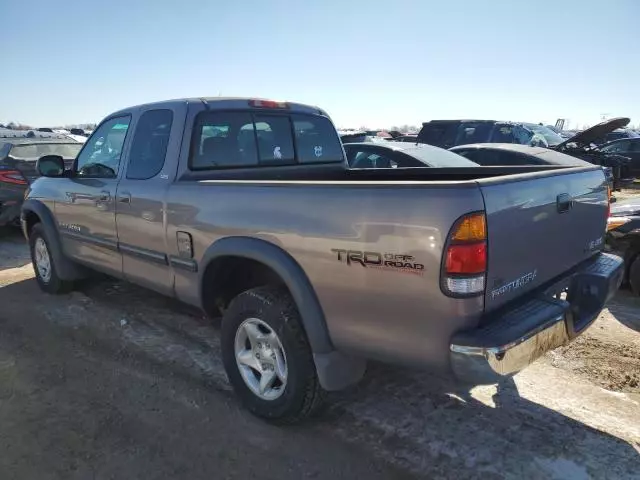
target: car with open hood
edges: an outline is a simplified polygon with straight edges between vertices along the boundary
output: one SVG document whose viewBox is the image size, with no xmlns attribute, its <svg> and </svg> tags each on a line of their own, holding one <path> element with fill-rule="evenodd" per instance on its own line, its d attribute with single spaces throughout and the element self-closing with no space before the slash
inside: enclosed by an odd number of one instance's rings
<svg viewBox="0 0 640 480">
<path fill-rule="evenodd" d="M 621 155 L 602 152 L 594 142 L 608 133 L 627 125 L 631 121 L 627 118 L 613 118 L 583 131 L 567 139 L 563 138 L 549 127 L 535 123 L 485 120 L 435 120 L 424 123 L 416 141 L 448 149 L 455 146 L 479 143 L 505 143 L 527 145 L 548 148 L 564 153 L 597 165 L 610 168 L 613 173 L 613 189 L 618 190 L 633 179 L 629 170 L 629 159 Z"/>
<path fill-rule="evenodd" d="M 607 224 L 606 247 L 608 251 L 616 253 L 624 258 L 625 266 L 624 282 L 635 294 L 640 295 L 640 198 L 636 198 L 618 202 L 612 205 L 609 218 Z"/>
<path fill-rule="evenodd" d="M 618 190 L 623 186 L 632 182 L 634 178 L 631 169 L 631 161 L 629 157 L 617 153 L 604 150 L 596 143 L 608 134 L 626 126 L 631 120 L 625 117 L 616 117 L 602 122 L 580 132 L 557 145 L 548 147 L 555 150 L 584 160 L 599 165 L 612 168 L 614 176 L 614 189 Z"/>
</svg>

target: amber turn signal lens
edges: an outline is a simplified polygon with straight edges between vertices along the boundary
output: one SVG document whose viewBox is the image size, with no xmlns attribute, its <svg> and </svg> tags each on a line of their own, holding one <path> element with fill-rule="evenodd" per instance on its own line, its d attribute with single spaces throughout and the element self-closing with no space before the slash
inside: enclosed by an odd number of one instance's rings
<svg viewBox="0 0 640 480">
<path fill-rule="evenodd" d="M 477 214 L 473 214 L 466 217 L 462 220 L 455 231 L 452 236 L 452 241 L 479 241 L 486 240 L 486 223 L 485 216 L 482 212 Z"/>
</svg>

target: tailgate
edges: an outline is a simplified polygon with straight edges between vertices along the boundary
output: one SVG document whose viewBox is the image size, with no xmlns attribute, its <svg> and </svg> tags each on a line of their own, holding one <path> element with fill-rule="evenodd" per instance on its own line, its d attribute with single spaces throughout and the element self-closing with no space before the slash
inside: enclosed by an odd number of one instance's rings
<svg viewBox="0 0 640 480">
<path fill-rule="evenodd" d="M 485 301 L 485 311 L 490 311 L 550 280 L 565 272 L 603 248 L 608 208 L 607 187 L 602 169 L 579 169 L 529 174 L 478 181 L 484 198 L 487 218 L 488 252 L 487 283 Z"/>
</svg>

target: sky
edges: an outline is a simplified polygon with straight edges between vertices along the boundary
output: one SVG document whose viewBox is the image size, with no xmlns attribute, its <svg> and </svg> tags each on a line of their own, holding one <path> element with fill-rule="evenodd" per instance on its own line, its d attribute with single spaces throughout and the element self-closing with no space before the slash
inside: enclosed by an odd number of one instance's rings
<svg viewBox="0 0 640 480">
<path fill-rule="evenodd" d="M 0 0 L 0 123 L 12 121 L 35 126 L 55 126 L 98 121 L 113 111 L 132 105 L 173 98 L 208 96 L 259 97 L 313 104 L 324 108 L 339 127 L 387 127 L 447 118 L 473 118 L 554 123 L 557 118 L 568 118 L 570 128 L 596 123 L 603 116 L 630 116 L 633 124 L 640 125 L 640 0 L 536 0 L 379 1 L 339 0 L 215 0 L 95 1 Z"/>
</svg>

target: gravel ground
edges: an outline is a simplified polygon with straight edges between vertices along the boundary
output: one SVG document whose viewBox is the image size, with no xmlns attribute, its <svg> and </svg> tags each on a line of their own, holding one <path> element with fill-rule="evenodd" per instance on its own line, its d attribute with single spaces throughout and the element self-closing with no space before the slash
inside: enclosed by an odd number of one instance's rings
<svg viewBox="0 0 640 480">
<path fill-rule="evenodd" d="M 433 375 L 373 364 L 359 387 L 332 395 L 324 416 L 301 427 L 281 429 L 264 424 L 238 408 L 221 366 L 217 327 L 189 308 L 143 289 L 113 280 L 87 282 L 81 290 L 65 296 L 48 296 L 38 291 L 23 240 L 16 234 L 5 234 L 0 244 L 0 479 L 170 478 L 443 478 L 555 478 L 559 479 L 640 478 L 640 301 L 621 291 L 592 327 L 573 344 L 553 352 L 502 385 L 465 390 Z"/>
</svg>

